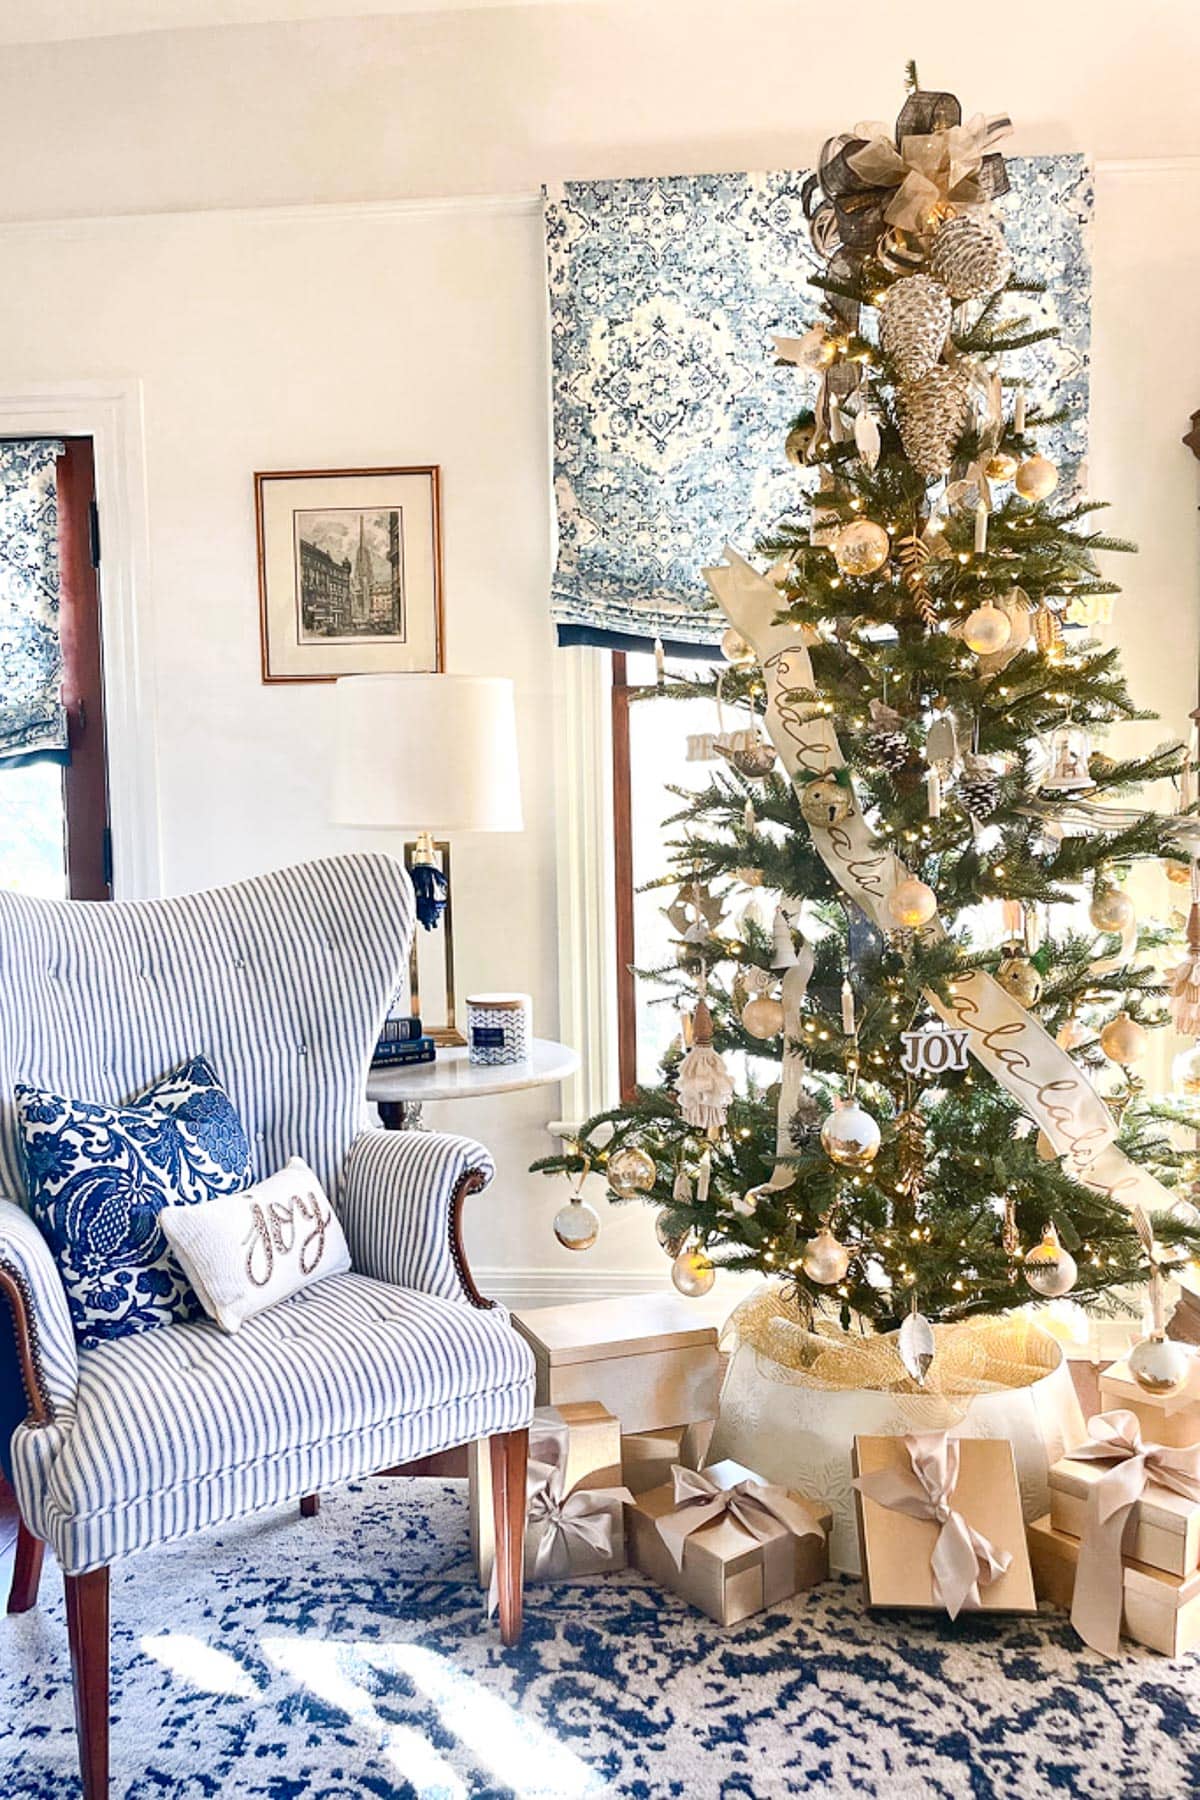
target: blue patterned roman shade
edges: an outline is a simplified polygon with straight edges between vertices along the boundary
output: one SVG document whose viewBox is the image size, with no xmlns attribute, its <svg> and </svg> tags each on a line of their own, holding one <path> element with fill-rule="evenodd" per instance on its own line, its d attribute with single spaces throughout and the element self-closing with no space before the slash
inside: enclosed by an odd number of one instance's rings
<svg viewBox="0 0 1200 1800">
<path fill-rule="evenodd" d="M 56 461 L 64 449 L 59 441 L 0 441 L 0 766 L 35 759 L 67 760 L 67 723 L 61 695 L 63 670 L 59 623 L 60 595 Z"/>
<path fill-rule="evenodd" d="M 670 645 L 714 644 L 720 634 L 700 573 L 728 540 L 746 549 L 793 504 L 801 476 L 784 458 L 788 424 L 811 396 L 801 372 L 775 368 L 771 334 L 800 335 L 816 316 L 820 295 L 805 283 L 815 268 L 801 199 L 804 171 L 570 183 L 545 200 L 551 338 L 558 549 L 551 601 L 560 641 L 645 645 L 657 635 Z M 1023 352 L 1030 386 L 1054 397 L 1068 415 L 1045 448 L 1059 463 L 1080 463 L 1087 441 L 1092 183 L 1083 157 L 1007 158 L 1011 192 L 998 204 L 1019 279 L 1044 282 L 1046 293 L 1015 302 L 1021 312 L 1058 326 L 1062 335 Z"/>
</svg>

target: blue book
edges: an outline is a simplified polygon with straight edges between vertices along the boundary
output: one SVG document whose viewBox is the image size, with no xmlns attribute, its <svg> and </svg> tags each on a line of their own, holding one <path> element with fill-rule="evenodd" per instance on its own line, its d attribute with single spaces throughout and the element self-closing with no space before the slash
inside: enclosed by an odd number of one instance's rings
<svg viewBox="0 0 1200 1800">
<path fill-rule="evenodd" d="M 380 1045 L 388 1044 L 411 1043 L 421 1039 L 423 1035 L 421 1019 L 416 1015 L 390 1017 L 385 1021 L 381 1031 L 379 1041 Z"/>
<path fill-rule="evenodd" d="M 436 1057 L 436 1047 L 432 1037 L 423 1036 L 412 1042 L 402 1043 L 381 1043 L 377 1046 L 373 1059 L 373 1067 L 408 1066 L 433 1062 Z"/>
</svg>

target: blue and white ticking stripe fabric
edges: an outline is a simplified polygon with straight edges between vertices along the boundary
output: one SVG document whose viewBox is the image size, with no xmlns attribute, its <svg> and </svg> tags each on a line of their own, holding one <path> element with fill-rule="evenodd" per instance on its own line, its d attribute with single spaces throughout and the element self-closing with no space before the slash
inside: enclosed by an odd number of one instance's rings
<svg viewBox="0 0 1200 1800">
<path fill-rule="evenodd" d="M 798 499 L 798 474 L 783 454 L 788 425 L 811 397 L 811 385 L 796 370 L 775 368 L 771 334 L 801 335 L 816 316 L 821 295 L 806 283 L 816 267 L 801 198 L 805 171 L 571 182 L 545 202 L 545 223 L 551 332 L 558 554 L 551 599 L 560 642 L 715 644 L 722 631 L 700 572 L 730 541 L 747 551 Z M 1012 189 L 997 206 L 1020 277 L 1046 282 L 1046 294 L 1016 299 L 1013 310 L 1059 326 L 1062 336 L 1020 352 L 1020 368 L 1034 392 L 1050 394 L 1069 416 L 1042 445 L 1059 463 L 1076 464 L 1086 455 L 1091 278 L 1088 236 L 1093 186 L 1082 156 L 1005 159 Z"/>
<path fill-rule="evenodd" d="M 450 1244 L 450 1200 L 468 1169 L 492 1176 L 491 1160 L 466 1140 L 435 1137 L 414 1142 L 363 1130 L 365 1076 L 386 1010 L 402 979 L 413 923 L 412 889 L 401 865 L 381 855 L 339 857 L 183 899 L 126 903 L 58 903 L 0 893 L 0 1263 L 20 1279 L 33 1304 L 40 1382 L 54 1416 L 49 1426 L 20 1425 L 11 1438 L 12 1469 L 23 1514 L 71 1572 L 409 1458 L 528 1423 L 533 1401 L 533 1359 L 500 1310 L 469 1306 Z M 346 1219 L 360 1273 L 330 1278 L 225 1337 L 210 1321 L 179 1324 L 76 1352 L 64 1293 L 48 1248 L 17 1204 L 25 1191 L 12 1095 L 17 1082 L 115 1104 L 201 1051 L 217 1066 L 247 1133 L 256 1179 L 302 1156 Z M 7 1333 L 0 1347 L 0 1392 L 20 1391 Z"/>
<path fill-rule="evenodd" d="M 495 1169 L 487 1150 L 468 1139 L 430 1132 L 375 1132 L 363 1133 L 353 1144 L 338 1209 L 354 1267 L 380 1280 L 450 1299 L 461 1299 L 466 1295 L 452 1255 L 452 1200 L 463 1179 L 474 1169 L 490 1182 Z"/>
</svg>

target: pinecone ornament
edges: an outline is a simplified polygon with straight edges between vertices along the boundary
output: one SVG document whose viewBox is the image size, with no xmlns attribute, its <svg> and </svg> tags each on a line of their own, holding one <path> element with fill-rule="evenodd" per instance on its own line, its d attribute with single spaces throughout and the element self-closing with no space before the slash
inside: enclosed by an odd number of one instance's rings
<svg viewBox="0 0 1200 1800">
<path fill-rule="evenodd" d="M 887 291 L 880 308 L 880 342 L 885 353 L 893 362 L 902 381 L 916 381 L 927 374 L 938 362 L 949 330 L 952 306 L 950 294 L 940 282 L 923 273 L 898 279 Z"/>
<path fill-rule="evenodd" d="M 982 822 L 992 816 L 998 807 L 1000 796 L 999 778 L 995 770 L 980 757 L 967 757 L 956 788 L 965 811 L 974 819 Z"/>
<path fill-rule="evenodd" d="M 970 422 L 972 411 L 970 378 L 966 369 L 957 364 L 935 366 L 918 381 L 902 383 L 899 392 L 899 416 L 901 437 L 905 453 L 917 471 L 928 479 L 944 476 L 950 468 L 958 440 Z"/>
<path fill-rule="evenodd" d="M 878 730 L 870 733 L 865 740 L 865 748 L 872 761 L 893 775 L 899 772 L 909 760 L 910 748 L 907 738 L 901 731 Z"/>
<path fill-rule="evenodd" d="M 935 237 L 929 259 L 929 272 L 957 301 L 986 297 L 1007 285 L 1011 272 L 1011 255 L 1002 233 L 993 222 L 967 215 L 947 219 Z"/>
</svg>

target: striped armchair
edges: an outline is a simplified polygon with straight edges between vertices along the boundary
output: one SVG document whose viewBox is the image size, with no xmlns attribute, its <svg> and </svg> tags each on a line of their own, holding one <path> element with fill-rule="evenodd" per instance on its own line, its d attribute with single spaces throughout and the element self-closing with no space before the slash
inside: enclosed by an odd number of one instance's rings
<svg viewBox="0 0 1200 1800">
<path fill-rule="evenodd" d="M 22 1521 L 10 1611 L 34 1605 L 45 1543 L 64 1572 L 84 1796 L 101 1800 L 108 1788 L 108 1565 L 117 1558 L 287 1502 L 313 1513 L 320 1489 L 374 1472 L 398 1473 L 472 1440 L 492 1439 L 501 1635 L 510 1644 L 520 1633 L 525 1448 L 535 1386 L 531 1355 L 503 1313 L 476 1292 L 461 1248 L 460 1207 L 493 1176 L 488 1153 L 465 1138 L 364 1129 L 364 1083 L 378 1029 L 407 962 L 413 899 L 405 870 L 383 855 L 332 858 L 183 899 L 121 903 L 47 902 L 0 892 L 0 1290 L 13 1314 L 15 1359 L 0 1390 L 0 1458 L 16 1489 Z M 319 1282 L 226 1335 L 211 1321 L 171 1325 L 79 1351 L 53 1256 L 23 1205 L 24 1179 L 11 1094 L 20 1080 L 90 1101 L 118 1102 L 201 1050 L 216 1064 L 251 1141 L 256 1179 L 298 1154 L 317 1172 L 342 1219 L 354 1270 Z"/>
</svg>

